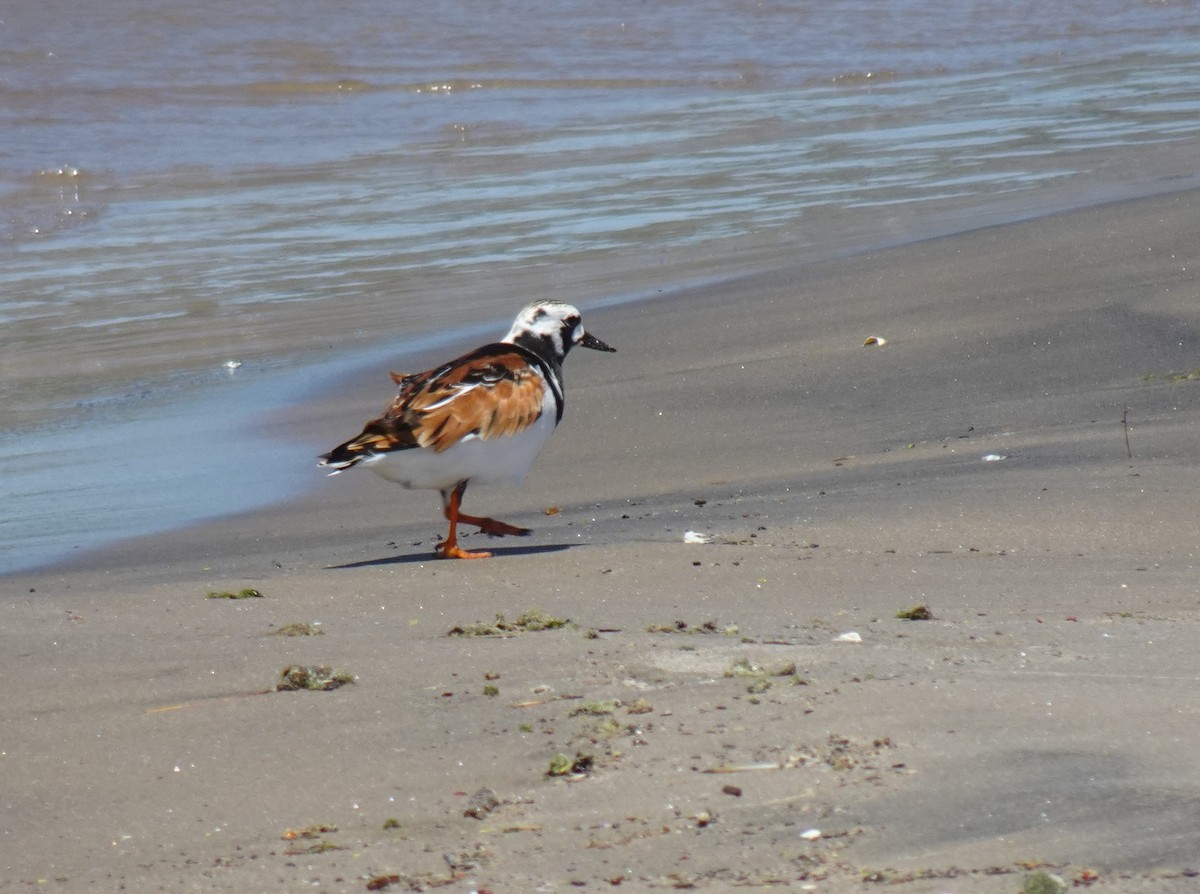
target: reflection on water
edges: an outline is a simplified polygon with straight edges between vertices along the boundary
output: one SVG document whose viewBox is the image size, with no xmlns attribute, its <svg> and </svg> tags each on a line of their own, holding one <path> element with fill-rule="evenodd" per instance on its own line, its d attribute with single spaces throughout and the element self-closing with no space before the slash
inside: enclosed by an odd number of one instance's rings
<svg viewBox="0 0 1200 894">
<path fill-rule="evenodd" d="M 13 484 L 32 455 L 61 466 L 60 496 L 93 529 L 130 495 L 152 484 L 119 464 L 81 487 L 77 456 L 38 451 L 39 426 L 51 425 L 82 445 L 144 406 L 210 399 L 210 431 L 235 425 L 248 401 L 221 390 L 220 364 L 235 356 L 265 367 L 291 365 L 508 315 L 531 294 L 566 295 L 581 304 L 782 258 L 820 257 L 1088 201 L 1153 191 L 1172 175 L 1192 174 L 1200 121 L 1199 34 L 1185 4 L 839 3 L 759 4 L 693 0 L 586 9 L 559 0 L 420 8 L 370 0 L 332 14 L 270 0 L 254 5 L 99 2 L 83 29 L 64 0 L 46 0 L 5 12 L 0 30 L 0 205 L 0 480 L 8 482 L 0 541 L 19 542 L 26 524 L 57 492 Z M 200 516 L 229 510 L 227 497 L 180 484 L 177 491 Z M 208 460 L 179 455 L 181 471 Z"/>
</svg>

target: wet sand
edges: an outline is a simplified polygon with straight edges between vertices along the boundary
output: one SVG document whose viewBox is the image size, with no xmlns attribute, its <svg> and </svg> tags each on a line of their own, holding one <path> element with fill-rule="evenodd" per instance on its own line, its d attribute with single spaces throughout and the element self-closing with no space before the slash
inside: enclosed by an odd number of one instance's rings
<svg viewBox="0 0 1200 894">
<path fill-rule="evenodd" d="M 1003 226 L 850 258 L 770 270 L 584 316 L 618 355 L 578 352 L 567 361 L 568 415 L 523 489 L 471 491 L 468 510 L 536 528 L 531 538 L 497 542 L 490 562 L 432 562 L 431 547 L 443 533 L 436 495 L 404 492 L 362 472 L 326 480 L 290 504 L 116 547 L 56 569 L 0 580 L 7 675 L 0 691 L 0 890 L 265 891 L 459 890 L 526 891 L 775 888 L 824 891 L 1014 892 L 1034 870 L 1107 891 L 1193 891 L 1200 865 L 1195 653 L 1199 382 L 1174 375 L 1200 368 L 1195 191 Z M 388 399 L 386 370 L 373 370 L 279 416 L 280 436 L 310 442 L 314 456 L 352 433 Z M 537 609 L 572 622 L 565 628 L 500 637 L 448 636 L 452 628 Z M 331 692 L 270 692 L 286 664 L 342 667 L 358 681 Z M 282 637 L 283 624 L 317 621 L 323 636 Z M 205 594 L 249 587 L 263 598 L 209 600 Z M 557 753 L 585 772 L 547 776 Z M 896 614 L 926 604 L 932 620 L 899 620 Z M 685 544 L 687 530 L 711 535 L 710 544 Z"/>
</svg>

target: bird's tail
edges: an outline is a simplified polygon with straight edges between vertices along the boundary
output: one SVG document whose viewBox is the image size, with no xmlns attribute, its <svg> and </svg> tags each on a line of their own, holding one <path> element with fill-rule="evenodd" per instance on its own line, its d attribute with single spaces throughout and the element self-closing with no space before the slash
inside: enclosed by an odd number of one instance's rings
<svg viewBox="0 0 1200 894">
<path fill-rule="evenodd" d="M 418 446 L 406 429 L 393 430 L 385 419 L 370 422 L 358 436 L 340 445 L 319 458 L 319 467 L 333 467 L 331 474 L 336 474 L 362 462 L 372 460 L 387 452 L 399 449 L 406 449 Z M 397 433 L 409 436 L 403 439 Z"/>
<path fill-rule="evenodd" d="M 330 452 L 319 457 L 318 467 L 331 468 L 329 475 L 335 475 L 350 468 L 366 459 L 370 455 L 362 450 L 356 439 L 340 445 Z"/>
</svg>

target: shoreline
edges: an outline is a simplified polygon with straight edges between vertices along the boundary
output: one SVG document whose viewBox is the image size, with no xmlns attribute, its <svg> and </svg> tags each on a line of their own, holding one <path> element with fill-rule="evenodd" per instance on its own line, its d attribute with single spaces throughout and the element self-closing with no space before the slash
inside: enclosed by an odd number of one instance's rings
<svg viewBox="0 0 1200 894">
<path fill-rule="evenodd" d="M 477 322 L 461 330 L 423 331 L 404 344 L 388 341 L 370 342 L 353 351 L 345 347 L 336 357 L 305 365 L 301 372 L 285 371 L 291 360 L 283 356 L 268 361 L 254 377 L 223 396 L 210 388 L 169 404 L 167 415 L 189 424 L 193 408 L 233 400 L 231 420 L 221 430 L 222 448 L 208 452 L 210 468 L 202 474 L 221 476 L 224 455 L 244 474 L 256 464 L 255 474 L 273 474 L 272 464 L 261 459 L 259 450 L 239 452 L 239 441 L 271 444 L 274 425 L 289 431 L 289 416 L 332 396 L 340 397 L 358 390 L 378 393 L 377 405 L 385 404 L 389 390 L 378 385 L 386 368 L 411 362 L 414 367 L 435 364 L 459 349 L 466 350 L 488 339 L 492 330 L 503 328 L 504 313 L 491 326 Z M 1017 195 L 1013 206 L 993 202 L 982 218 L 985 222 L 967 229 L 946 230 L 950 218 L 925 220 L 920 235 L 859 244 L 844 253 L 821 252 L 790 263 L 781 260 L 776 246 L 769 254 L 773 261 L 761 257 L 665 287 L 619 288 L 607 297 L 581 301 L 581 308 L 594 311 L 658 301 L 688 301 L 687 296 L 766 276 L 803 276 L 806 270 L 846 260 L 1015 225 L 1194 191 L 1200 175 L 1143 178 L 1134 195 L 1123 195 L 1132 187 L 1112 188 L 1103 200 L 1084 203 L 1082 195 L 1064 206 L 1061 201 L 1049 210 L 1030 211 L 1027 196 Z M 271 507 L 290 498 L 285 497 L 247 506 L 227 502 L 204 512 L 202 518 L 98 544 L 85 542 L 39 550 L 51 555 L 46 559 L 0 571 L 0 581 L 6 576 L 52 570 L 60 564 L 74 565 L 93 552 L 107 550 L 128 539 L 136 540 Z M 137 439 L 171 439 L 176 422 L 159 425 L 130 405 L 121 410 L 121 418 L 101 423 L 101 430 L 146 429 Z M 145 525 L 144 521 L 99 518 L 98 528 L 118 524 Z M 33 493 L 53 486 L 36 478 L 28 486 Z M 305 384 L 301 380 L 327 375 L 331 377 L 321 385 Z M 170 399 L 151 390 L 149 399 L 153 404 Z M 188 466 L 206 463 L 202 455 L 189 458 Z M 364 405 L 363 422 L 378 409 Z M 286 487 L 303 486 L 299 472 Z M 249 478 L 237 486 L 241 492 L 252 487 Z M 82 558 L 71 554 L 80 549 Z"/>
<path fill-rule="evenodd" d="M 566 417 L 523 488 L 472 491 L 470 510 L 536 528 L 483 563 L 430 560 L 442 523 L 435 494 L 380 488 L 373 475 L 341 475 L 284 504 L 115 546 L 54 570 L 4 577 L 2 648 L 16 659 L 0 708 L 11 719 L 0 759 L 8 780 L 0 839 L 0 891 L 54 878 L 60 891 L 123 883 L 127 888 L 361 891 L 374 878 L 395 889 L 439 883 L 454 891 L 693 886 L 705 891 L 764 885 L 837 893 L 861 890 L 867 874 L 907 894 L 1012 892 L 1029 872 L 1046 871 L 1102 892 L 1185 892 L 1200 869 L 1193 718 L 1186 707 L 1195 684 L 1196 448 L 1200 384 L 1172 376 L 1200 367 L 1193 248 L 1199 193 L 1186 190 L 705 284 L 672 298 L 585 311 L 585 324 L 619 353 L 568 358 Z M 279 434 L 332 444 L 386 399 L 385 371 L 363 372 L 364 393 L 332 392 L 296 408 Z M 332 692 L 261 694 L 289 663 L 344 667 L 358 682 Z M 500 638 L 448 636 L 450 629 L 538 608 L 575 626 Z M 546 775 L 554 754 L 591 757 L 578 779 Z M 294 621 L 319 621 L 324 635 L 288 638 L 274 632 Z M 498 799 L 481 820 L 462 813 L 482 787 Z M 206 594 L 248 587 L 263 599 L 207 600 Z M 928 622 L 895 617 L 919 603 L 933 612 Z M 709 545 L 684 545 L 688 529 L 714 537 Z"/>
</svg>

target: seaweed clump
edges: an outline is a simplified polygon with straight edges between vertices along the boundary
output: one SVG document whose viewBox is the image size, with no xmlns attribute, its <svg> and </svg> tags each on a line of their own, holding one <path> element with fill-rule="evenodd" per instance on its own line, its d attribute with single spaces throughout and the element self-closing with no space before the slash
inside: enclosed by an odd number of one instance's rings
<svg viewBox="0 0 1200 894">
<path fill-rule="evenodd" d="M 896 613 L 896 617 L 901 620 L 920 621 L 933 619 L 933 614 L 927 605 L 922 603 L 915 605 L 908 609 L 902 610 Z"/>
<path fill-rule="evenodd" d="M 1063 894 L 1067 887 L 1063 880 L 1045 871 L 1037 871 L 1026 877 L 1021 888 L 1021 894 Z"/>
<path fill-rule="evenodd" d="M 546 773 L 547 777 L 578 777 L 586 775 L 592 771 L 594 764 L 594 756 L 580 752 L 572 759 L 561 753 L 556 753 L 551 759 Z"/>
<path fill-rule="evenodd" d="M 456 626 L 447 631 L 449 636 L 473 637 L 510 637 L 526 632 L 535 632 L 565 627 L 570 623 L 569 619 L 555 617 L 537 609 L 531 609 L 512 621 L 507 620 L 502 613 L 497 612 L 494 623 L 478 623 Z"/>
<path fill-rule="evenodd" d="M 218 599 L 239 600 L 253 598 L 263 598 L 263 594 L 255 588 L 245 588 L 237 592 L 229 591 L 209 591 L 206 598 L 213 599 Z"/>
<path fill-rule="evenodd" d="M 738 635 L 739 629 L 737 625 L 728 625 L 722 626 L 715 620 L 709 620 L 697 625 L 693 625 L 683 620 L 679 620 L 669 623 L 654 623 L 646 626 L 646 632 L 651 633 L 713 634 L 730 635 Z"/>
<path fill-rule="evenodd" d="M 324 635 L 324 631 L 319 623 L 299 622 L 294 622 L 283 625 L 273 632 L 274 635 L 289 637 L 300 636 L 311 636 Z"/>
<path fill-rule="evenodd" d="M 281 678 L 276 687 L 276 691 L 297 691 L 301 690 L 328 691 L 356 682 L 354 675 L 344 670 L 336 670 L 328 666 L 300 665 L 290 665 L 281 670 Z"/>
</svg>

